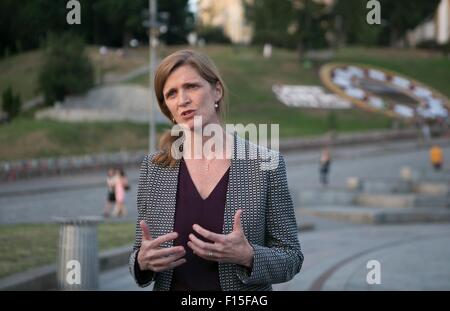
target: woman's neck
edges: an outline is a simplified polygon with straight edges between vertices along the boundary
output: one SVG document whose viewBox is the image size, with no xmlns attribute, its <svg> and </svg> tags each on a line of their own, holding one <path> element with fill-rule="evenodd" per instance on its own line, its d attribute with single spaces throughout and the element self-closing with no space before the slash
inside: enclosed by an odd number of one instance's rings
<svg viewBox="0 0 450 311">
<path fill-rule="evenodd" d="M 233 136 L 228 133 L 221 128 L 220 132 L 213 132 L 211 136 L 204 135 L 203 131 L 186 131 L 184 134 L 186 137 L 183 143 L 183 157 L 189 159 L 221 159 L 228 158 L 231 153 L 232 140 Z"/>
</svg>

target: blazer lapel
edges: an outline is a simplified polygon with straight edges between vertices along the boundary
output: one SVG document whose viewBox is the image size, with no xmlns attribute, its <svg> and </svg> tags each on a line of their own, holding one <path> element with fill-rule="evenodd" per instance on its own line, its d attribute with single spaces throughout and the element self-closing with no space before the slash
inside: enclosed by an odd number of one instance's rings
<svg viewBox="0 0 450 311">
<path fill-rule="evenodd" d="M 245 142 L 239 138 L 236 132 L 233 133 L 232 155 L 230 168 L 229 175 L 229 180 L 227 190 L 225 208 L 224 213 L 224 217 L 223 234 L 229 234 L 233 229 L 233 222 L 234 216 L 236 212 L 239 208 L 239 198 L 245 194 L 240 186 L 240 181 L 239 181 L 241 169 L 245 161 L 239 160 L 236 155 L 237 150 L 243 150 Z"/>
<path fill-rule="evenodd" d="M 147 206 L 151 206 L 150 217 L 151 218 L 150 222 L 152 225 L 155 234 L 154 238 L 173 232 L 174 228 L 176 200 L 177 195 L 178 177 L 180 161 L 178 160 L 174 167 L 167 167 L 156 171 L 152 181 L 152 190 L 155 192 L 149 196 L 149 201 Z M 170 290 L 172 275 L 174 270 L 167 270 L 157 274 L 160 286 L 159 290 Z M 173 240 L 160 245 L 163 247 L 173 247 Z"/>
<path fill-rule="evenodd" d="M 243 174 L 243 169 L 245 169 L 245 160 L 241 160 L 237 158 L 237 150 L 245 150 L 245 141 L 239 137 L 235 131 L 234 135 L 234 139 L 231 162 L 226 198 L 224 214 L 223 234 L 228 234 L 232 232 L 233 226 L 234 215 L 241 205 L 240 200 L 245 197 L 245 187 L 242 187 L 241 183 Z M 229 279 L 234 275 L 235 271 L 234 264 L 229 263 L 218 262 L 219 277 L 222 290 L 230 290 L 234 289 L 230 285 Z"/>
</svg>

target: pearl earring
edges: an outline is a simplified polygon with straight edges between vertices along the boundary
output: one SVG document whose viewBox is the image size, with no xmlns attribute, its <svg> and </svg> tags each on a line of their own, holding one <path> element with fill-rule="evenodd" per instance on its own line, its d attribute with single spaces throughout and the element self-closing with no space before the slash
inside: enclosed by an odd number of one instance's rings
<svg viewBox="0 0 450 311">
<path fill-rule="evenodd" d="M 214 108 L 216 108 L 220 107 L 219 106 L 216 102 L 214 106 L 216 107 Z"/>
</svg>

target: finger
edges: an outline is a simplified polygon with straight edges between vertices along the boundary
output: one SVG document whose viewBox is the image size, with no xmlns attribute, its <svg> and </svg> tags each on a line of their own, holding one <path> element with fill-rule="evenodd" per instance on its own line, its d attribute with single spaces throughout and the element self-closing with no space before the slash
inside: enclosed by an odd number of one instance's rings
<svg viewBox="0 0 450 311">
<path fill-rule="evenodd" d="M 185 252 L 185 250 L 183 246 L 177 246 L 175 247 L 163 248 L 156 250 L 152 253 L 151 258 L 156 258 L 170 256 L 175 255 L 179 253 Z"/>
<path fill-rule="evenodd" d="M 153 242 L 154 246 L 159 246 L 164 243 L 175 239 L 178 237 L 178 233 L 174 232 L 173 232 L 166 234 L 159 237 L 153 240 Z"/>
<path fill-rule="evenodd" d="M 214 242 L 223 243 L 225 239 L 225 237 L 224 235 L 215 233 L 205 229 L 199 225 L 198 224 L 194 224 L 193 227 L 194 230 L 202 236 L 209 240 Z"/>
<path fill-rule="evenodd" d="M 209 251 L 206 251 L 200 248 L 190 241 L 186 244 L 188 244 L 188 248 L 189 246 L 193 251 L 194 254 L 206 260 L 215 260 L 215 257 L 213 252 L 213 256 L 209 256 Z"/>
<path fill-rule="evenodd" d="M 193 234 L 190 234 L 189 237 L 190 241 L 199 248 L 207 252 L 210 251 L 218 252 L 217 246 L 216 245 L 212 243 L 208 243 L 203 241 L 198 238 Z"/>
<path fill-rule="evenodd" d="M 151 261 L 152 266 L 157 267 L 165 267 L 171 265 L 171 264 L 184 256 L 185 256 L 186 252 L 183 250 L 181 251 L 168 256 L 158 258 Z"/>
<path fill-rule="evenodd" d="M 241 209 L 238 209 L 236 213 L 235 213 L 233 225 L 233 231 L 242 231 L 241 216 L 243 212 Z"/>
<path fill-rule="evenodd" d="M 170 265 L 172 267 L 170 268 L 175 268 L 185 263 L 186 263 L 187 260 L 185 258 L 181 258 L 183 259 L 180 259 L 174 262 Z"/>
<path fill-rule="evenodd" d="M 155 268 L 151 269 L 155 272 L 160 272 L 165 271 L 171 269 L 173 269 L 185 263 L 187 259 L 183 258 L 164 266 L 153 267 Z"/>
<path fill-rule="evenodd" d="M 140 227 L 142 231 L 142 238 L 143 240 L 147 240 L 151 241 L 152 239 L 148 226 L 143 219 L 142 221 L 141 219 L 140 223 Z"/>
</svg>

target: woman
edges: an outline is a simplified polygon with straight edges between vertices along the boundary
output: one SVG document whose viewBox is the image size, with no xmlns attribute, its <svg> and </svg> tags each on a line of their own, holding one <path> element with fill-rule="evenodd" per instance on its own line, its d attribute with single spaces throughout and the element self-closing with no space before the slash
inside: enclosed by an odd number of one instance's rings
<svg viewBox="0 0 450 311">
<path fill-rule="evenodd" d="M 319 163 L 320 179 L 322 186 L 326 186 L 328 183 L 328 176 L 331 164 L 331 155 L 329 150 L 326 146 L 322 151 Z"/>
<path fill-rule="evenodd" d="M 125 204 L 125 191 L 127 190 L 128 184 L 128 180 L 123 169 L 118 169 L 116 172 L 116 180 L 114 188 L 115 190 L 116 206 L 114 211 L 114 215 L 118 217 L 125 216 L 127 215 L 127 212 Z"/>
<path fill-rule="evenodd" d="M 146 156 L 142 162 L 137 199 L 139 212 L 134 249 L 130 257 L 130 271 L 139 286 L 145 287 L 155 281 L 154 290 L 272 290 L 271 284 L 285 282 L 292 278 L 300 271 L 303 259 L 297 235 L 297 228 L 292 202 L 288 188 L 284 159 L 279 153 L 256 145 L 224 130 L 222 120 L 225 93 L 224 84 L 215 66 L 205 55 L 189 50 L 181 50 L 170 55 L 161 62 L 155 74 L 155 92 L 161 111 L 175 124 L 181 125 L 183 130 L 180 136 L 165 135 L 161 139 L 159 152 Z M 194 128 L 194 118 L 201 118 L 203 128 L 208 125 L 220 125 L 222 142 L 200 157 L 195 157 L 195 142 L 200 142 L 202 149 L 210 138 Z M 261 170 L 262 158 L 238 160 L 236 156 L 242 149 L 247 157 L 252 152 L 273 157 L 277 160 L 271 170 Z M 179 148 L 175 147 L 180 138 L 184 138 Z"/>
<path fill-rule="evenodd" d="M 113 168 L 109 168 L 107 172 L 107 177 L 106 181 L 107 187 L 107 201 L 106 201 L 103 214 L 105 218 L 108 218 L 110 214 L 110 210 L 112 209 L 115 204 L 116 200 L 115 193 L 115 186 L 116 176 L 115 178 L 116 173 L 114 169 Z"/>
</svg>

